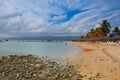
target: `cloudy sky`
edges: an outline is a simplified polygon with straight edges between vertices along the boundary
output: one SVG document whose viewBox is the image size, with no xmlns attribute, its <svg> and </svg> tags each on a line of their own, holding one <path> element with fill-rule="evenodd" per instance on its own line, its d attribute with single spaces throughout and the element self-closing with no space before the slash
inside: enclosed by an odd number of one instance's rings
<svg viewBox="0 0 120 80">
<path fill-rule="evenodd" d="M 0 38 L 22 37 L 29 36 L 78 36 L 82 34 L 84 34 L 90 29 L 99 26 L 98 24 L 103 20 L 106 19 L 111 23 L 112 27 L 119 26 L 120 26 L 120 0 L 0 0 Z"/>
</svg>

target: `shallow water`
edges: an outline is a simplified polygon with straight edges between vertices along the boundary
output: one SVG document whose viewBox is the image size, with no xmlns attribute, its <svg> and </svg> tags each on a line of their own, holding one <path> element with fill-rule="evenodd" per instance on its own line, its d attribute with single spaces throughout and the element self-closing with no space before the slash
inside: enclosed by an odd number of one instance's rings
<svg viewBox="0 0 120 80">
<path fill-rule="evenodd" d="M 66 45 L 65 43 L 61 42 L 0 42 L 0 56 L 7 55 L 24 55 L 31 54 L 35 55 L 39 57 L 44 57 L 48 56 L 48 58 L 58 61 L 61 61 L 65 58 L 63 57 L 74 55 L 80 51 L 81 50 L 80 47 L 76 46 L 77 45 L 68 44 Z"/>
</svg>

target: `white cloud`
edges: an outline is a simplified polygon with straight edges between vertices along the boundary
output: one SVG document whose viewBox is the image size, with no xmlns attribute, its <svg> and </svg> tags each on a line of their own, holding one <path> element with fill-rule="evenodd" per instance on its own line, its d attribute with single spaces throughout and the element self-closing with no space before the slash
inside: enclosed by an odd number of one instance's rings
<svg viewBox="0 0 120 80">
<path fill-rule="evenodd" d="M 0 38 L 14 38 L 12 37 L 16 38 L 18 37 L 10 34 L 3 33 L 5 34 L 0 33 Z"/>
<path fill-rule="evenodd" d="M 51 19 L 56 20 L 62 20 L 66 18 L 66 15 L 61 15 L 59 16 L 55 16 Z"/>
<path fill-rule="evenodd" d="M 76 0 L 75 1 L 71 0 L 0 0 L 0 36 L 2 39 L 5 35 L 5 37 L 25 36 L 48 35 L 64 35 L 62 36 L 71 35 L 78 35 L 86 33 L 89 29 L 96 27 L 96 25 L 100 23 L 103 19 L 107 19 L 111 22 L 112 26 L 120 26 L 119 20 L 120 18 L 120 6 L 119 8 L 120 3 L 117 2 L 118 0 L 115 2 L 113 2 L 110 0 L 103 1 L 99 0 L 90 1 Z M 68 11 L 73 10 L 85 10 L 88 9 L 88 11 L 82 12 L 73 16 L 70 20 L 64 22 L 64 19 L 66 19 L 68 16 L 64 14 Z M 63 22 L 61 23 L 59 23 L 55 22 L 60 20 L 63 20 Z M 51 15 L 54 15 L 52 18 Z"/>
</svg>

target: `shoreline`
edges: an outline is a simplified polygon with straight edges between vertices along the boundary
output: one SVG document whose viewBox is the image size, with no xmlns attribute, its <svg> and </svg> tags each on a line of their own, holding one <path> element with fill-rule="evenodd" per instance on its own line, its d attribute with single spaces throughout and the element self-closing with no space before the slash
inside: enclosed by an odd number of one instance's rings
<svg viewBox="0 0 120 80">
<path fill-rule="evenodd" d="M 82 73 L 82 74 L 87 75 L 83 80 L 89 80 L 91 77 L 91 79 L 104 80 L 119 80 L 120 76 L 120 53 L 119 55 L 120 51 L 120 46 L 108 46 L 100 44 L 95 43 L 81 42 L 67 42 L 73 44 L 78 45 L 84 50 L 80 52 L 76 55 L 75 56 L 77 57 L 68 57 L 70 58 L 65 60 L 70 64 L 75 65 L 76 69 Z M 99 77 L 96 76 L 100 75 L 99 76 Z"/>
<path fill-rule="evenodd" d="M 83 76 L 84 74 L 84 76 L 83 80 L 119 80 L 120 76 L 120 53 L 119 55 L 120 51 L 120 46 L 107 46 L 104 44 L 93 43 L 87 42 L 66 42 L 67 44 L 71 44 L 75 45 L 80 46 L 80 47 L 82 50 L 74 55 L 72 56 L 68 56 L 68 57 L 64 59 L 64 61 L 71 65 L 74 65 L 77 71 L 81 73 Z M 27 58 L 26 56 L 25 58 Z M 9 60 L 9 57 L 8 58 Z M 3 68 L 4 70 L 4 67 Z"/>
</svg>

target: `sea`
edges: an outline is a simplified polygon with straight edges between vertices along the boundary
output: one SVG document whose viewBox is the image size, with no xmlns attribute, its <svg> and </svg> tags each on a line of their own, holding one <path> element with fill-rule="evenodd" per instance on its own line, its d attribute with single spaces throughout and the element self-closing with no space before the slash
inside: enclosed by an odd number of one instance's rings
<svg viewBox="0 0 120 80">
<path fill-rule="evenodd" d="M 65 56 L 66 57 L 73 56 L 82 50 L 79 46 L 71 44 L 69 44 L 65 42 L 61 41 L 63 42 L 23 42 L 13 41 L 9 41 L 7 42 L 0 42 L 0 56 L 15 55 L 27 55 L 31 54 L 38 57 L 47 57 L 49 59 L 60 62 L 64 61 Z"/>
</svg>

